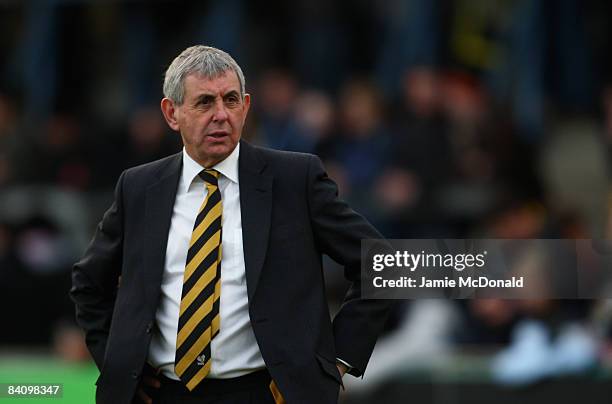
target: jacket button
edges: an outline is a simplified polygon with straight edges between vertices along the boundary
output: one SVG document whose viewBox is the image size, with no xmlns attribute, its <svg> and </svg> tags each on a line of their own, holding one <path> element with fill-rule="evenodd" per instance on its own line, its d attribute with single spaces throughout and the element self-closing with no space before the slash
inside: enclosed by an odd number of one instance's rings
<svg viewBox="0 0 612 404">
<path fill-rule="evenodd" d="M 152 322 L 149 322 L 147 326 L 146 331 L 147 334 L 151 334 L 153 326 Z"/>
<path fill-rule="evenodd" d="M 139 372 L 135 371 L 131 373 L 131 375 L 133 379 L 138 379 L 139 375 Z"/>
</svg>

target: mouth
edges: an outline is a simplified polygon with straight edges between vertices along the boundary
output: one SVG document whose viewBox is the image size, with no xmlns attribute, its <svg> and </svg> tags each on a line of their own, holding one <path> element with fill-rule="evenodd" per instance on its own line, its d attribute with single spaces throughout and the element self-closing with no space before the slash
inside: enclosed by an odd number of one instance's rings
<svg viewBox="0 0 612 404">
<path fill-rule="evenodd" d="M 230 135 L 230 133 L 226 131 L 214 131 L 207 134 L 207 137 L 211 137 L 215 139 L 218 139 L 223 138 Z"/>
</svg>

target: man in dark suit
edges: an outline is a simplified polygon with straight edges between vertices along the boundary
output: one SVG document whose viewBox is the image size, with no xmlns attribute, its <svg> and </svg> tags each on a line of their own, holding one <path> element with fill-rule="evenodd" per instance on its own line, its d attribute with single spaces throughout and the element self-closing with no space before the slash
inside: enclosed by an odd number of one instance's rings
<svg viewBox="0 0 612 404">
<path fill-rule="evenodd" d="M 181 153 L 124 171 L 117 182 L 114 203 L 105 214 L 83 258 L 74 266 L 71 296 L 76 305 L 78 322 L 86 333 L 87 345 L 101 373 L 97 383 L 97 402 L 119 404 L 139 399 L 145 402 L 246 403 L 336 403 L 344 372 L 360 377 L 364 370 L 386 317 L 388 302 L 360 299 L 360 241 L 366 238 L 381 238 L 379 232 L 337 197 L 337 187 L 327 176 L 319 159 L 312 155 L 283 152 L 257 147 L 239 139 L 251 103 L 240 67 L 227 53 L 211 47 L 193 46 L 182 52 L 166 71 L 161 109 L 169 126 L 180 133 L 185 147 Z M 330 321 L 322 271 L 321 254 L 326 254 L 345 266 L 346 278 L 353 282 L 337 315 Z"/>
</svg>

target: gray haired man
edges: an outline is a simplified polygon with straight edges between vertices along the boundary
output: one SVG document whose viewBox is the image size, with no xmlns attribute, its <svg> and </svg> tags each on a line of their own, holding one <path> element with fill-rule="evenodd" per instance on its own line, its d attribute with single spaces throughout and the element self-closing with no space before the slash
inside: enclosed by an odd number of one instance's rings
<svg viewBox="0 0 612 404">
<path fill-rule="evenodd" d="M 85 332 L 88 347 L 101 373 L 97 383 L 96 402 L 117 404 L 135 401 L 173 403 L 336 403 L 344 372 L 360 377 L 364 371 L 387 312 L 387 302 L 360 299 L 360 241 L 365 238 L 381 238 L 380 234 L 364 219 L 337 197 L 337 187 L 327 176 L 317 156 L 277 151 L 254 146 L 240 139 L 251 101 L 240 66 L 225 52 L 211 47 L 195 46 L 184 50 L 172 63 L 166 72 L 161 110 L 170 128 L 180 133 L 184 146 L 182 153 L 124 171 L 117 182 L 114 203 L 105 214 L 83 258 L 74 266 L 71 296 L 77 307 L 77 319 Z M 321 254 L 327 254 L 345 267 L 346 278 L 353 282 L 337 315 L 330 321 L 322 273 Z"/>
</svg>

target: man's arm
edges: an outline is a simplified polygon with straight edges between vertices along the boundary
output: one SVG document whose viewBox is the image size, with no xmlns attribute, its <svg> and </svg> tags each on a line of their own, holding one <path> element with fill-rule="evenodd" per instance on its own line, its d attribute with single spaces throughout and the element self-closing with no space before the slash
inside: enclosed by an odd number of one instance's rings
<svg viewBox="0 0 612 404">
<path fill-rule="evenodd" d="M 97 366 L 101 371 L 103 362 L 117 290 L 121 268 L 123 237 L 123 213 L 122 192 L 124 173 L 119 178 L 115 191 L 115 200 L 98 225 L 95 234 L 82 259 L 73 266 L 70 296 L 76 307 L 76 321 L 84 331 L 88 348 Z"/>
<path fill-rule="evenodd" d="M 337 186 L 327 175 L 320 160 L 313 156 L 310 160 L 308 177 L 309 185 L 309 205 L 316 241 L 321 252 L 326 254 L 339 263 L 345 266 L 345 276 L 351 283 L 340 310 L 333 321 L 333 326 L 337 357 L 351 366 L 349 373 L 355 376 L 361 376 L 371 355 L 378 336 L 384 327 L 389 309 L 390 301 L 384 300 L 361 300 L 361 239 L 383 239 L 382 235 L 365 219 L 350 208 L 345 202 L 338 198 Z"/>
</svg>

